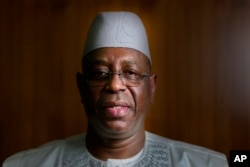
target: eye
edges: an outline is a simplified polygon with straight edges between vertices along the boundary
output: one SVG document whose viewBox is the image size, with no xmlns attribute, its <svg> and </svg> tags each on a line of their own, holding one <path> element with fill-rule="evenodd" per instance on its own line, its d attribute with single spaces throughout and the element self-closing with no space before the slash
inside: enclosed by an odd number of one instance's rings
<svg viewBox="0 0 250 167">
<path fill-rule="evenodd" d="M 94 70 L 96 71 L 92 71 L 92 72 L 88 74 L 89 78 L 89 79 L 96 80 L 100 80 L 107 79 L 109 76 L 109 72 L 108 71 L 98 70 Z"/>
<path fill-rule="evenodd" d="M 139 75 L 138 72 L 137 72 L 134 70 L 125 70 L 123 73 L 124 77 L 128 79 L 134 80 L 138 79 Z"/>
</svg>

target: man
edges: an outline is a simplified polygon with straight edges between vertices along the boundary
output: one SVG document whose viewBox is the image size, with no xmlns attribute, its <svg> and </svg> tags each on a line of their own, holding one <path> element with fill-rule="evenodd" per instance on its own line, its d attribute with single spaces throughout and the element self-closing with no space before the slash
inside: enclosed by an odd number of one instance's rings
<svg viewBox="0 0 250 167">
<path fill-rule="evenodd" d="M 137 15 L 129 12 L 105 12 L 97 15 L 93 22 L 88 35 L 83 55 L 82 66 L 83 64 L 83 73 L 77 73 L 77 82 L 88 120 L 88 128 L 86 134 L 75 136 L 67 139 L 52 142 L 35 149 L 19 153 L 11 157 L 4 162 L 4 167 L 13 167 L 22 166 L 26 167 L 43 166 L 41 167 L 58 166 L 76 167 L 85 166 L 136 166 L 193 167 L 227 167 L 227 162 L 225 156 L 219 153 L 205 148 L 167 139 L 145 131 L 144 126 L 145 116 L 153 100 L 156 87 L 156 75 L 150 73 L 151 65 L 152 64 L 145 30 L 141 21 Z"/>
</svg>

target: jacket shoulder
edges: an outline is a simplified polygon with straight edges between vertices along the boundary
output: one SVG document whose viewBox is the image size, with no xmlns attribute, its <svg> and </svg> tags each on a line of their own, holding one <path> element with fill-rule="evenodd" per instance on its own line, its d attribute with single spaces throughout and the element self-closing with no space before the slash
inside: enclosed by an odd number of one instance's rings
<svg viewBox="0 0 250 167">
<path fill-rule="evenodd" d="M 171 161 L 172 166 L 182 166 L 180 165 L 186 166 L 199 167 L 197 166 L 216 167 L 218 166 L 223 167 L 227 167 L 228 165 L 227 160 L 225 155 L 219 152 L 203 147 L 183 142 L 170 139 L 147 132 L 146 135 L 148 140 L 153 143 L 157 143 L 164 146 L 169 149 L 168 150 L 169 154 L 169 158 Z"/>
<path fill-rule="evenodd" d="M 31 167 L 38 166 L 43 167 L 54 166 L 58 166 L 62 159 L 65 147 L 66 144 L 75 140 L 78 140 L 83 137 L 82 135 L 78 135 L 76 136 L 61 140 L 56 140 L 42 145 L 36 148 L 23 151 L 17 153 L 11 156 L 4 161 L 3 166 L 4 167 Z"/>
</svg>

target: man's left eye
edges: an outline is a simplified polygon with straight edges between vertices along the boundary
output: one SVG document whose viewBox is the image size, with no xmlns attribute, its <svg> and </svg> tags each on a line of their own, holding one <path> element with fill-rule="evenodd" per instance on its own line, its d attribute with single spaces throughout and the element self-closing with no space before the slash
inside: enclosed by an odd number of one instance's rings
<svg viewBox="0 0 250 167">
<path fill-rule="evenodd" d="M 133 71 L 126 71 L 122 73 L 125 73 L 123 74 L 131 75 L 135 75 L 137 73 Z"/>
<path fill-rule="evenodd" d="M 126 71 L 124 71 L 123 74 L 124 76 L 129 78 L 132 79 L 136 79 L 134 78 L 138 77 L 138 73 L 134 71 L 130 70 Z"/>
</svg>

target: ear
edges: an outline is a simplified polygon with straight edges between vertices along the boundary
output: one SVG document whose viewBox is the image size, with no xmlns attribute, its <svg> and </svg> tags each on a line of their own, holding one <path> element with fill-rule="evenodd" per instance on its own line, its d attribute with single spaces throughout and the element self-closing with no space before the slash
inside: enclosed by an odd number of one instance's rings
<svg viewBox="0 0 250 167">
<path fill-rule="evenodd" d="M 155 92 L 157 84 L 157 75 L 156 74 L 152 74 L 150 77 L 150 102 L 153 103 L 154 99 Z"/>
<path fill-rule="evenodd" d="M 76 75 L 76 79 L 78 88 L 81 98 L 81 102 L 84 103 L 85 99 L 84 96 L 85 98 L 84 93 L 84 89 L 86 85 L 85 82 L 84 77 L 82 73 L 78 72 Z"/>
</svg>

